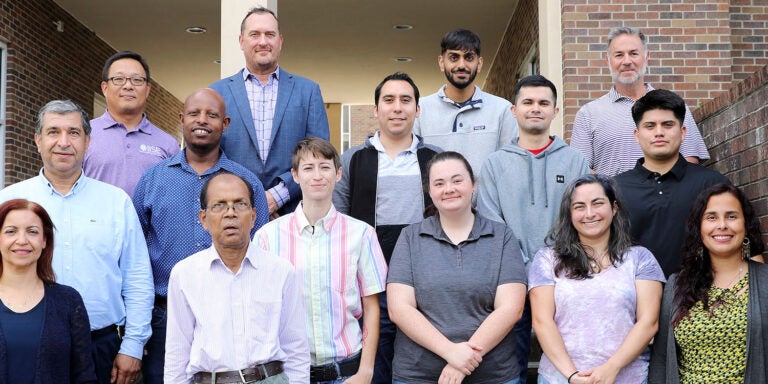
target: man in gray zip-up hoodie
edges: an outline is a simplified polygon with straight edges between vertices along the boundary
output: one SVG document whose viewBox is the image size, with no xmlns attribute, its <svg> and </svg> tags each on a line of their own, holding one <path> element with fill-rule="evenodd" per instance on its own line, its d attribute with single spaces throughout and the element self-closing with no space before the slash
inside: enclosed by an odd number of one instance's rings
<svg viewBox="0 0 768 384">
<path fill-rule="evenodd" d="M 515 87 L 512 111 L 518 122 L 519 138 L 489 156 L 482 168 L 478 190 L 478 210 L 480 214 L 490 219 L 506 223 L 520 242 L 526 270 L 538 249 L 544 246 L 545 237 L 557 217 L 563 192 L 570 181 L 581 175 L 589 172 L 587 162 L 581 153 L 566 145 L 564 141 L 556 136 L 550 136 L 550 124 L 560 109 L 556 107 L 557 91 L 552 82 L 539 74 L 522 78 Z M 515 326 L 514 330 L 517 336 L 518 350 L 522 372 L 527 372 L 527 359 L 530 349 L 531 324 L 530 307 L 527 302 L 522 318 Z M 521 383 L 525 382 L 521 376 Z"/>
</svg>

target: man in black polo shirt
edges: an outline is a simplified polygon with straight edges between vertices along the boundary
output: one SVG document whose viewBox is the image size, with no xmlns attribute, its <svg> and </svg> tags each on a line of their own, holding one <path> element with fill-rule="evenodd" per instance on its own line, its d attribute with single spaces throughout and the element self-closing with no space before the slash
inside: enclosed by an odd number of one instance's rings
<svg viewBox="0 0 768 384">
<path fill-rule="evenodd" d="M 634 169 L 619 174 L 615 178 L 621 198 L 630 215 L 631 233 L 633 239 L 650 250 L 655 255 L 667 277 L 680 269 L 681 261 L 680 254 L 685 231 L 685 226 L 691 205 L 701 190 L 718 183 L 731 183 L 728 179 L 720 173 L 686 161 L 678 152 L 687 128 L 682 125 L 685 115 L 685 101 L 674 92 L 660 89 L 651 91 L 636 101 L 632 109 L 632 116 L 636 126 L 634 134 L 642 150 L 644 157 L 638 160 Z"/>
</svg>

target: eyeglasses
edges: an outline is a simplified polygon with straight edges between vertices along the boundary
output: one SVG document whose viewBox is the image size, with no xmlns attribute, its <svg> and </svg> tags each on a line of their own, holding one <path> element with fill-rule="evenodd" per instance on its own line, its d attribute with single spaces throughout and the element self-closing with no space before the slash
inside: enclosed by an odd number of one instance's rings
<svg viewBox="0 0 768 384">
<path fill-rule="evenodd" d="M 211 212 L 217 214 L 227 212 L 231 208 L 238 213 L 243 213 L 248 211 L 252 207 L 249 203 L 240 201 L 242 202 L 236 202 L 232 204 L 222 203 L 214 203 L 206 208 Z"/>
<path fill-rule="evenodd" d="M 116 76 L 106 79 L 116 86 L 123 86 L 129 79 L 133 86 L 142 86 L 147 82 L 147 78 L 143 77 L 133 77 Z"/>
</svg>

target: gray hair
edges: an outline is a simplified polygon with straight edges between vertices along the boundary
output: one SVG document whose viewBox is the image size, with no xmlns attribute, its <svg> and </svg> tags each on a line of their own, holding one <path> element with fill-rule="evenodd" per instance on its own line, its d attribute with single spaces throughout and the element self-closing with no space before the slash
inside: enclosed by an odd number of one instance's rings
<svg viewBox="0 0 768 384">
<path fill-rule="evenodd" d="M 35 129 L 35 134 L 40 135 L 42 134 L 42 126 L 44 115 L 47 113 L 53 113 L 61 115 L 65 115 L 71 113 L 76 113 L 80 114 L 82 127 L 86 136 L 89 136 L 91 132 L 91 128 L 88 115 L 82 108 L 70 100 L 54 100 L 49 102 L 41 108 L 38 114 Z"/>
<path fill-rule="evenodd" d="M 638 36 L 642 43 L 644 52 L 648 52 L 647 45 L 647 39 L 645 35 L 637 28 L 631 27 L 619 27 L 612 29 L 608 35 L 607 42 L 607 47 L 610 47 L 612 41 L 617 37 L 624 34 Z"/>
</svg>

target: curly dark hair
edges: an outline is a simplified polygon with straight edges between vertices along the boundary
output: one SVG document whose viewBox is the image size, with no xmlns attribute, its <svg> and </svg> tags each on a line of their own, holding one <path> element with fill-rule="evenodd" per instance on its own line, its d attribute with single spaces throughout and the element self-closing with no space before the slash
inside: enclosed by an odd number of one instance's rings
<svg viewBox="0 0 768 384">
<path fill-rule="evenodd" d="M 740 203 L 744 215 L 746 235 L 750 243 L 750 256 L 761 255 L 764 249 L 759 226 L 759 221 L 750 202 L 742 191 L 733 185 L 722 183 L 707 188 L 698 195 L 691 208 L 686 226 L 686 236 L 684 240 L 682 252 L 682 268 L 677 278 L 674 294 L 674 302 L 675 314 L 672 325 L 677 325 L 680 320 L 688 316 L 691 309 L 697 302 L 701 301 L 705 310 L 709 310 L 709 298 L 708 293 L 714 279 L 708 250 L 704 247 L 701 232 L 701 223 L 710 197 L 727 193 L 735 197 Z"/>
</svg>

